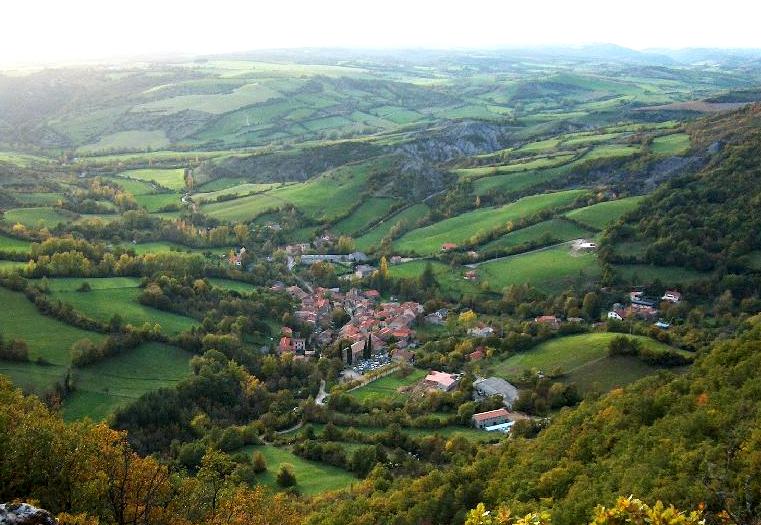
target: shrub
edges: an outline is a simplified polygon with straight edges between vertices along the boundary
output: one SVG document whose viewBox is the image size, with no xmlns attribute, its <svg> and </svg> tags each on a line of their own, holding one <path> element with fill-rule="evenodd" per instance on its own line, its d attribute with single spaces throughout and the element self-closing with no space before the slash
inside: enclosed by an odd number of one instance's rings
<svg viewBox="0 0 761 525">
<path fill-rule="evenodd" d="M 293 469 L 292 465 L 284 463 L 280 467 L 276 480 L 278 485 L 281 487 L 286 488 L 295 486 L 297 482 Z"/>
</svg>

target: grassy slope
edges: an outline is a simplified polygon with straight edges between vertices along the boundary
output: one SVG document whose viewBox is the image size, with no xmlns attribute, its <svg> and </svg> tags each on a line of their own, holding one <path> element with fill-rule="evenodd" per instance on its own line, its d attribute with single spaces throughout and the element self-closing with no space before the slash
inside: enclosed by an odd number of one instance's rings
<svg viewBox="0 0 761 525">
<path fill-rule="evenodd" d="M 482 246 L 479 251 L 485 251 L 499 249 L 510 249 L 528 243 L 540 241 L 546 238 L 559 242 L 580 238 L 590 235 L 589 231 L 570 222 L 558 218 L 542 222 L 517 230 L 511 232 L 501 237 Z"/>
<path fill-rule="evenodd" d="M 188 317 L 147 307 L 137 302 L 141 292 L 139 287 L 140 281 L 135 278 L 109 278 L 93 279 L 71 278 L 55 278 L 49 280 L 51 297 L 71 305 L 75 309 L 94 319 L 107 322 L 111 317 L 117 314 L 121 316 L 125 321 L 134 325 L 141 325 L 145 322 L 156 323 L 160 324 L 163 332 L 172 335 L 189 329 L 196 324 L 196 321 Z M 93 289 L 89 292 L 81 292 L 75 291 L 83 281 L 87 281 Z"/>
<path fill-rule="evenodd" d="M 387 215 L 392 207 L 397 201 L 396 199 L 384 197 L 373 197 L 360 204 L 352 214 L 336 223 L 332 229 L 337 233 L 350 235 L 361 231 Z"/>
<path fill-rule="evenodd" d="M 498 360 L 491 364 L 494 373 L 499 376 L 514 380 L 518 378 L 525 369 L 537 369 L 547 372 L 559 367 L 566 373 L 571 373 L 594 362 L 601 362 L 609 359 L 607 355 L 607 348 L 610 341 L 621 334 L 604 332 L 573 335 L 552 339 L 543 343 L 528 351 L 513 355 L 503 360 Z M 638 336 L 633 336 L 648 348 L 659 350 L 670 350 L 668 346 L 646 337 Z M 617 373 L 616 366 L 605 366 L 601 371 L 612 375 Z M 623 364 L 617 360 L 611 360 L 608 365 Z"/>
<path fill-rule="evenodd" d="M 267 466 L 267 471 L 257 476 L 257 482 L 277 489 L 276 478 L 280 465 L 286 463 L 292 465 L 297 482 L 296 488 L 305 495 L 314 495 L 322 492 L 342 489 L 357 481 L 353 475 L 337 467 L 303 459 L 295 455 L 286 449 L 267 445 L 263 446 L 248 446 L 243 451 L 252 455 L 257 452 L 261 452 L 265 459 Z"/>
<path fill-rule="evenodd" d="M 11 224 L 19 223 L 29 227 L 36 227 L 40 222 L 46 227 L 51 228 L 60 223 L 66 223 L 73 219 L 73 214 L 50 207 L 36 207 L 32 208 L 16 208 L 7 210 L 4 214 L 4 219 L 6 223 Z"/>
<path fill-rule="evenodd" d="M 530 252 L 500 259 L 480 265 L 477 271 L 482 281 L 486 281 L 490 289 L 499 292 L 509 285 L 529 283 L 538 289 L 550 293 L 562 291 L 579 280 L 587 282 L 599 275 L 600 271 L 594 253 L 586 253 L 578 255 L 572 255 L 568 245 L 560 245 L 553 247 Z"/>
<path fill-rule="evenodd" d="M 31 242 L 24 240 L 6 236 L 4 235 L 0 235 L 0 251 L 9 251 L 21 253 L 29 253 L 31 246 Z"/>
<path fill-rule="evenodd" d="M 394 226 L 400 223 L 404 223 L 410 225 L 414 225 L 428 213 L 429 209 L 427 205 L 420 203 L 405 209 L 374 226 L 363 235 L 355 240 L 356 247 L 361 250 L 368 250 L 372 247 L 378 247 L 385 236 L 386 237 Z"/>
<path fill-rule="evenodd" d="M 449 242 L 461 244 L 467 241 L 474 235 L 491 231 L 504 225 L 508 222 L 532 215 L 540 211 L 570 204 L 578 197 L 584 194 L 584 190 L 570 190 L 560 192 L 535 195 L 523 198 L 513 203 L 494 208 L 483 208 L 441 221 L 432 225 L 417 229 L 407 233 L 394 243 L 397 249 L 404 252 L 415 252 L 421 254 L 432 254 L 439 251 L 442 244 Z"/>
<path fill-rule="evenodd" d="M 159 185 L 172 190 L 180 190 L 185 188 L 185 183 L 183 177 L 184 173 L 184 169 L 140 169 L 123 172 L 121 176 L 141 181 L 150 182 L 154 182 Z"/>
<path fill-rule="evenodd" d="M 138 398 L 144 393 L 163 387 L 170 387 L 189 375 L 189 354 L 175 347 L 158 343 L 146 343 L 121 355 L 109 358 L 82 369 L 76 369 L 73 374 L 76 387 L 75 393 L 64 402 L 64 417 L 71 420 L 86 417 L 97 419 L 104 419 L 118 406 Z"/>
<path fill-rule="evenodd" d="M 637 208 L 643 198 L 642 196 L 636 196 L 616 200 L 603 202 L 589 206 L 570 211 L 565 215 L 569 218 L 582 224 L 598 230 L 602 229 L 607 225 L 630 211 Z"/>
</svg>

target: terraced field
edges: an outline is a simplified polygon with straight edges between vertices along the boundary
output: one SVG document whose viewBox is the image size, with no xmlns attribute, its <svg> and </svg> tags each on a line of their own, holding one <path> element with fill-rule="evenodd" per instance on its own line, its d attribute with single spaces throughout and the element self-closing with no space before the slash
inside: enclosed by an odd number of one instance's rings
<svg viewBox="0 0 761 525">
<path fill-rule="evenodd" d="M 5 251 L 21 253 L 27 253 L 30 251 L 32 242 L 3 235 L 0 235 L 0 251 Z"/>
<path fill-rule="evenodd" d="M 240 196 L 245 196 L 270 190 L 282 185 L 275 183 L 244 183 L 212 191 L 207 191 L 199 193 L 193 194 L 193 201 L 199 204 L 210 202 L 214 202 L 221 197 Z"/>
<path fill-rule="evenodd" d="M 535 195 L 523 198 L 513 203 L 495 208 L 484 208 L 462 214 L 407 233 L 394 243 L 394 247 L 401 252 L 428 255 L 438 252 L 444 243 L 464 244 L 473 240 L 477 237 L 504 226 L 509 222 L 533 215 L 541 211 L 569 205 L 586 192 L 583 190 L 570 190 L 560 192 Z"/>
</svg>

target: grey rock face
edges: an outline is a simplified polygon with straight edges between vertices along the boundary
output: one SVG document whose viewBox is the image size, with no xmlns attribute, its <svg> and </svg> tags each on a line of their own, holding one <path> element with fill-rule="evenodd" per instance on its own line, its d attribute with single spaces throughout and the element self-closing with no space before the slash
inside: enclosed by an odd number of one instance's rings
<svg viewBox="0 0 761 525">
<path fill-rule="evenodd" d="M 48 511 L 35 507 L 25 503 L 8 503 L 4 504 L 0 504 L 0 525 L 56 525 L 57 521 Z"/>
</svg>

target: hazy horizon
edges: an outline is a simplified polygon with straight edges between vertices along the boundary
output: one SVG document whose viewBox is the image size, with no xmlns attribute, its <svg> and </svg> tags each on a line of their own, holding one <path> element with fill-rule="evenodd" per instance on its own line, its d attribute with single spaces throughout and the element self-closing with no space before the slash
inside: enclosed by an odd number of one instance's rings
<svg viewBox="0 0 761 525">
<path fill-rule="evenodd" d="M 463 6 L 450 0 L 412 3 L 390 0 L 379 7 L 335 0 L 316 3 L 288 0 L 276 4 L 256 5 L 224 0 L 212 6 L 172 0 L 158 3 L 139 0 L 128 3 L 103 4 L 92 0 L 81 0 L 65 4 L 42 0 L 21 4 L 16 2 L 3 8 L 7 25 L 0 37 L 2 66 L 88 62 L 139 57 L 224 54 L 276 49 L 331 48 L 362 50 L 421 49 L 504 49 L 550 47 L 573 47 L 604 42 L 636 50 L 701 48 L 746 49 L 761 48 L 761 39 L 754 24 L 761 9 L 733 0 L 724 3 L 721 10 L 708 10 L 708 2 L 660 2 L 644 0 L 634 8 L 612 8 L 611 3 L 598 0 L 575 2 L 538 1 L 528 5 L 510 5 L 504 2 L 482 1 Z"/>
</svg>

